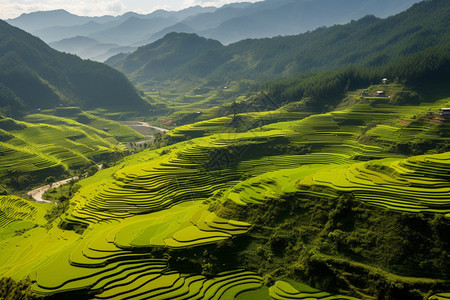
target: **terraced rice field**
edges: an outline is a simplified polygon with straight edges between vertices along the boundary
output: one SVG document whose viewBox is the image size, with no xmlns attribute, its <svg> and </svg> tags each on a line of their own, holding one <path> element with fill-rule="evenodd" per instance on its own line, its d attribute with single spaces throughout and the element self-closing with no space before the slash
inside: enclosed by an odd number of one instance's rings
<svg viewBox="0 0 450 300">
<path fill-rule="evenodd" d="M 161 260 L 141 258 L 137 260 L 124 260 L 120 262 L 109 264 L 107 268 L 80 268 L 70 277 L 55 281 L 41 273 L 37 273 L 37 283 L 33 287 L 33 291 L 42 295 L 50 295 L 55 292 L 69 291 L 84 289 L 96 294 L 91 299 L 228 299 L 233 299 L 236 294 L 244 291 L 261 287 L 262 278 L 254 273 L 242 270 L 234 270 L 218 273 L 214 278 L 209 279 L 202 275 L 184 274 L 170 270 L 166 262 Z M 73 269 L 66 269 L 67 272 L 73 272 Z"/>
<path fill-rule="evenodd" d="M 429 296 L 429 300 L 445 300 L 450 299 L 450 293 L 440 293 L 433 295 L 430 297 Z"/>
<path fill-rule="evenodd" d="M 239 132 L 241 127 L 247 130 L 252 128 L 259 127 L 276 122 L 299 120 L 311 115 L 311 113 L 295 112 L 294 113 L 277 110 L 279 111 L 259 112 L 245 113 L 239 114 L 237 118 L 229 116 L 202 121 L 186 125 L 180 126 L 172 130 L 168 134 L 169 136 L 177 140 L 183 140 L 220 133 L 229 132 Z"/>
<path fill-rule="evenodd" d="M 0 142 L 0 151 L 3 155 L 0 155 L 0 177 L 3 177 L 7 175 L 9 170 L 14 170 L 20 172 L 33 172 L 46 169 L 51 169 L 59 166 L 59 160 L 53 157 L 47 156 L 31 148 L 25 147 L 14 146 L 9 144 Z"/>
<path fill-rule="evenodd" d="M 334 198 L 338 192 L 350 193 L 357 199 L 368 204 L 401 211 L 418 212 L 429 212 L 445 214 L 450 219 L 450 175 L 449 171 L 450 163 L 450 153 L 430 155 L 414 157 L 405 160 L 370 163 L 356 164 L 310 175 L 298 182 L 298 188 L 306 193 L 314 186 L 326 189 L 325 193 Z M 333 193 L 326 193 L 329 189 Z"/>
<path fill-rule="evenodd" d="M 12 129 L 8 131 L 8 139 L 0 142 L 0 177 L 6 176 L 8 172 L 19 172 L 29 173 L 44 171 L 48 174 L 52 173 L 57 174 L 64 170 L 83 167 L 93 162 L 91 161 L 104 155 L 125 150 L 125 147 L 117 142 L 112 135 L 100 130 L 76 122 L 65 118 L 37 115 L 33 115 L 28 118 L 36 122 L 40 120 L 56 124 L 54 126 L 47 123 L 31 123 L 15 121 L 11 119 L 6 119 Z"/>
<path fill-rule="evenodd" d="M 200 204 L 183 204 L 158 213 L 142 215 L 113 222 L 102 222 L 92 226 L 83 233 L 82 238 L 66 237 L 67 244 L 56 252 L 50 260 L 41 257 L 37 270 L 23 263 L 21 272 L 30 272 L 34 292 L 43 295 L 49 295 L 77 290 L 91 293 L 97 299 L 145 299 L 149 297 L 157 299 L 220 299 L 224 294 L 233 295 L 245 290 L 260 287 L 262 279 L 254 273 L 241 270 L 236 270 L 219 273 L 212 279 L 201 275 L 180 273 L 170 269 L 166 258 L 156 259 L 149 249 L 157 247 L 182 248 L 191 247 L 212 243 L 246 233 L 251 224 L 220 218 L 208 211 Z M 54 244 L 59 244 L 61 231 L 53 231 L 53 238 L 48 232 L 43 239 L 50 239 L 53 244 L 52 250 L 58 248 Z M 29 244 L 31 250 L 42 246 L 41 242 Z M 12 257 L 11 262 L 18 258 Z"/>
<path fill-rule="evenodd" d="M 300 288 L 295 288 L 289 283 L 285 281 L 277 281 L 274 285 L 269 288 L 269 294 L 272 299 L 278 300 L 301 299 L 310 299 L 337 300 L 341 299 L 356 300 L 357 298 L 346 296 L 339 295 L 335 295 L 315 289 L 303 284 L 297 284 Z"/>
<path fill-rule="evenodd" d="M 77 108 L 66 107 L 64 108 L 58 108 L 54 113 L 58 115 L 40 114 L 32 114 L 25 117 L 26 122 L 37 124 L 42 124 L 75 126 L 81 128 L 86 131 L 95 132 L 99 135 L 104 136 L 108 136 L 110 140 L 113 137 L 121 142 L 130 142 L 139 140 L 144 138 L 143 135 L 128 127 L 117 122 L 110 120 L 98 117 L 89 113 L 84 112 Z"/>
<path fill-rule="evenodd" d="M 37 223 L 42 225 L 42 220 L 49 206 L 45 205 L 42 206 L 32 201 L 26 200 L 16 196 L 0 196 L 0 228 L 4 228 L 16 221 L 28 221 Z"/>
<path fill-rule="evenodd" d="M 426 107 L 396 107 L 367 102 L 344 111 L 303 117 L 291 122 L 286 114 L 248 132 L 218 131 L 230 118 L 216 119 L 176 129 L 169 135 L 182 139 L 189 135 L 199 137 L 155 150 L 146 150 L 94 175 L 80 182 L 81 187 L 72 199 L 69 210 L 52 224 L 49 230 L 39 226 L 28 228 L 26 234 L 17 236 L 10 235 L 0 242 L 1 274 L 18 279 L 29 277 L 33 283 L 32 290 L 39 295 L 56 295 L 60 297 L 76 292 L 94 299 L 235 299 L 264 292 L 273 299 L 355 299 L 350 297 L 335 295 L 285 281 L 277 281 L 270 289 L 262 288 L 262 275 L 245 270 L 222 268 L 216 275 L 207 277 L 197 272 L 183 272 L 170 265 L 170 258 L 162 254 L 203 249 L 246 234 L 252 230 L 252 224 L 218 216 L 210 204 L 232 200 L 238 206 L 263 205 L 269 199 L 292 193 L 308 196 L 332 198 L 346 193 L 365 203 L 399 211 L 437 213 L 450 217 L 449 177 L 450 153 L 415 156 L 389 152 L 394 142 L 393 135 L 403 142 L 411 135 L 432 142 L 448 140 L 440 135 L 447 127 L 422 125 L 413 122 L 412 115 L 422 113 Z M 91 143 L 100 134 L 84 132 L 71 128 L 61 133 L 49 125 L 49 130 L 83 159 L 115 146 L 100 138 L 95 147 Z M 35 214 L 33 208 L 8 200 L 0 200 L 1 206 L 16 205 L 12 212 L 0 214 L 0 221 L 7 228 L 13 219 L 25 219 Z M 63 153 L 50 153 L 56 149 L 41 144 L 41 151 L 58 162 L 63 160 Z M 24 129 L 15 142 L 25 142 L 29 133 Z M 28 125 L 30 132 L 39 132 L 39 125 Z M 399 118 L 408 119 L 413 126 L 398 122 Z M 429 298 L 445 297 L 444 293 Z M 13 253 L 7 249 L 18 249 Z M 43 139 L 51 140 L 44 134 Z"/>
</svg>

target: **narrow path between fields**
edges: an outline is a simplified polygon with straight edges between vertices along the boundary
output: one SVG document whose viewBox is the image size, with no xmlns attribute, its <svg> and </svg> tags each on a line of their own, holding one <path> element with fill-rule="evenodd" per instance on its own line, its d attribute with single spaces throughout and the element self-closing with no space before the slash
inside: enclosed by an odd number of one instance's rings
<svg viewBox="0 0 450 300">
<path fill-rule="evenodd" d="M 134 126 L 139 126 L 152 128 L 161 132 L 167 132 L 170 130 L 162 128 L 148 124 L 147 122 L 143 122 L 139 121 L 137 122 L 138 124 Z"/>
<path fill-rule="evenodd" d="M 55 182 L 50 186 L 51 185 L 46 185 L 30 191 L 26 194 L 31 196 L 36 202 L 46 203 L 50 203 L 57 204 L 53 202 L 48 200 L 43 199 L 42 197 L 45 192 L 51 188 L 55 188 L 61 185 L 67 184 L 68 183 L 73 180 L 78 180 L 79 178 L 80 177 L 76 176 L 74 177 L 73 177 L 56 182 Z"/>
<path fill-rule="evenodd" d="M 125 122 L 120 122 L 132 128 L 135 127 L 142 127 L 151 128 L 161 132 L 167 132 L 170 130 L 166 129 L 151 125 L 149 123 L 140 121 L 123 121 Z"/>
<path fill-rule="evenodd" d="M 69 178 L 52 183 L 52 185 L 46 185 L 27 192 L 27 195 L 30 195 L 36 202 L 47 203 L 51 203 L 56 205 L 56 203 L 48 200 L 43 199 L 42 197 L 45 192 L 51 188 L 55 188 L 68 183 L 73 180 L 78 180 L 80 176 L 75 176 L 70 178 Z M 99 170 L 103 169 L 103 164 L 99 164 L 97 165 L 99 169 Z M 88 175 L 84 174 L 83 173 L 82 177 L 86 177 Z"/>
</svg>

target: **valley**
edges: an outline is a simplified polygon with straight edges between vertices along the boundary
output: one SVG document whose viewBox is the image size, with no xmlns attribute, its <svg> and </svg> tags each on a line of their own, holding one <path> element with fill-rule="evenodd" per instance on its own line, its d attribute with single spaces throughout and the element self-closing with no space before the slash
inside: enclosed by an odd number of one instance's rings
<svg viewBox="0 0 450 300">
<path fill-rule="evenodd" d="M 104 65 L 54 50 L 37 38 L 0 20 L 0 189 L 0 299 L 246 299 L 413 299 L 442 300 L 450 297 L 450 119 L 443 109 L 450 107 L 450 34 L 448 27 L 450 3 L 444 0 L 422 1 L 387 18 L 367 16 L 346 24 L 319 28 L 297 35 L 244 40 L 225 46 L 217 40 L 191 33 L 169 33 L 129 54 L 110 57 Z M 267 0 L 257 4 L 231 4 L 220 9 L 195 8 L 167 14 L 175 18 L 183 16 L 193 24 L 209 24 L 205 16 L 246 16 L 251 7 L 259 7 L 254 14 L 273 4 L 273 14 L 279 11 L 275 2 Z M 91 26 L 106 29 L 110 17 L 98 18 Z M 64 24 L 72 30 L 81 30 L 82 24 Z M 394 1 L 389 5 L 401 7 L 408 1 Z M 44 195 L 34 189 L 45 186 Z M 53 32 L 63 32 L 63 28 L 52 27 Z"/>
</svg>

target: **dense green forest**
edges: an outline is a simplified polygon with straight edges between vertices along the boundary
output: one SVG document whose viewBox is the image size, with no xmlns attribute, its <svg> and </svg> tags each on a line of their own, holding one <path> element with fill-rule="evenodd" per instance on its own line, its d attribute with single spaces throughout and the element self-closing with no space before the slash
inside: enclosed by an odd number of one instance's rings
<svg viewBox="0 0 450 300">
<path fill-rule="evenodd" d="M 355 67 L 349 67 L 339 71 L 321 72 L 307 76 L 303 75 L 281 80 L 262 83 L 260 89 L 267 93 L 263 96 L 273 99 L 273 103 L 279 106 L 292 102 L 304 101 L 298 104 L 305 109 L 319 111 L 325 111 L 336 107 L 343 96 L 348 91 L 363 88 L 370 85 L 380 83 L 382 78 L 386 78 L 392 82 L 398 82 L 415 89 L 434 86 L 440 89 L 450 89 L 450 84 L 446 79 L 450 77 L 450 45 L 444 45 L 429 48 L 415 54 L 377 68 Z M 393 95 L 390 101 L 396 104 L 417 104 L 420 99 L 417 94 L 407 93 Z"/>
<path fill-rule="evenodd" d="M 224 47 L 203 39 L 205 46 L 203 53 L 198 53 L 198 49 L 193 49 L 192 54 L 177 55 L 185 48 L 185 52 L 191 52 L 189 45 L 200 39 L 194 34 L 170 34 L 161 40 L 141 48 L 119 61 L 115 60 L 113 66 L 124 72 L 136 83 L 150 83 L 155 79 L 168 78 L 175 79 L 180 78 L 189 79 L 193 77 L 219 80 L 223 81 L 241 79 L 267 80 L 276 77 L 286 77 L 310 70 L 334 70 L 353 65 L 364 66 L 368 68 L 378 67 L 424 50 L 432 46 L 445 44 L 450 42 L 449 20 L 450 2 L 443 0 L 437 1 L 424 1 L 414 5 L 403 13 L 384 19 L 368 16 L 348 24 L 316 29 L 307 33 L 294 36 L 283 36 L 267 39 L 248 39 Z M 171 66 L 161 75 L 159 71 L 157 61 L 164 62 L 170 59 Z M 172 49 L 161 56 L 158 51 L 162 46 Z"/>
<path fill-rule="evenodd" d="M 141 110 L 149 107 L 148 103 L 139 96 L 136 89 L 126 78 L 123 74 L 103 64 L 95 62 L 82 60 L 76 56 L 59 52 L 51 48 L 37 38 L 17 28 L 11 26 L 0 20 L 0 108 L 3 113 L 13 115 L 20 111 L 27 111 L 39 109 L 53 108 L 60 105 L 78 106 L 91 109 L 100 107 L 107 108 L 119 107 L 123 110 Z"/>
</svg>

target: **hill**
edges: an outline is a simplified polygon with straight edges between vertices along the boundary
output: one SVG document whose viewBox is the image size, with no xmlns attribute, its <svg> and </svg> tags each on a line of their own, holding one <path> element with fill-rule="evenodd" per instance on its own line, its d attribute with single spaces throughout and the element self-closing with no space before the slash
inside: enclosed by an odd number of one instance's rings
<svg viewBox="0 0 450 300">
<path fill-rule="evenodd" d="M 93 17 L 80 16 L 72 14 L 64 10 L 46 11 L 40 11 L 22 15 L 14 19 L 6 20 L 12 25 L 18 27 L 39 37 L 48 43 L 78 36 L 89 37 L 105 43 L 117 43 L 121 45 L 130 45 L 166 27 L 171 26 L 187 18 L 197 14 L 213 12 L 217 8 L 211 7 L 206 7 L 194 6 L 178 11 L 157 10 L 149 14 L 141 14 L 130 12 L 115 17 L 111 16 Z"/>
<path fill-rule="evenodd" d="M 107 59 L 112 56 L 116 55 L 120 53 L 129 53 L 134 51 L 137 49 L 134 47 L 125 47 L 117 45 L 112 43 L 108 44 L 99 42 L 96 40 L 86 37 L 79 36 L 71 38 L 65 39 L 56 42 L 49 43 L 49 46 L 59 51 L 68 53 L 76 51 L 77 55 L 84 59 L 92 58 L 98 61 L 103 61 Z"/>
<path fill-rule="evenodd" d="M 73 120 L 68 116 L 62 117 L 40 114 L 34 114 L 26 116 L 24 121 L 20 121 L 9 118 L 0 117 L 0 146 L 2 155 L 0 157 L 0 176 L 1 180 L 0 189 L 15 192 L 33 187 L 37 184 L 42 184 L 47 177 L 57 178 L 84 171 L 90 166 L 103 161 L 109 161 L 124 154 L 127 148 L 118 141 L 134 141 L 144 137 L 132 130 L 113 121 L 87 115 L 78 109 L 72 109 Z"/>
<path fill-rule="evenodd" d="M 170 12 L 161 10 L 145 15 L 134 13 L 128 13 L 115 17 L 108 16 L 91 18 L 71 15 L 64 11 L 50 12 L 38 12 L 7 21 L 12 24 L 20 27 L 38 36 L 47 42 L 53 42 L 77 36 L 89 37 L 103 43 L 114 43 L 123 46 L 141 46 L 153 42 L 162 37 L 161 33 L 179 32 L 188 33 L 195 33 L 201 36 L 218 40 L 223 44 L 227 44 L 248 38 L 257 38 L 296 34 L 302 33 L 323 26 L 330 26 L 336 24 L 343 24 L 370 14 L 380 17 L 386 17 L 400 12 L 421 0 L 368 0 L 364 1 L 348 0 L 313 0 L 298 1 L 288 0 L 267 0 L 254 3 L 234 3 L 225 5 L 221 8 L 207 7 L 193 7 L 176 12 Z M 61 20 L 60 15 L 67 15 L 67 20 Z"/>
<path fill-rule="evenodd" d="M 182 66 L 196 59 L 203 54 L 224 47 L 217 41 L 203 38 L 193 34 L 180 34 L 172 33 L 167 35 L 162 39 L 156 42 L 140 48 L 133 53 L 127 56 L 125 62 L 117 67 L 136 79 L 136 81 L 141 82 L 158 78 L 165 79 Z M 155 76 L 147 76 L 152 73 Z"/>
<path fill-rule="evenodd" d="M 8 196 L 0 198 L 1 258 L 0 275 L 11 278 L 0 283 L 19 293 L 32 293 L 36 296 L 112 299 L 117 298 L 190 299 L 301 299 L 356 299 L 379 298 L 402 299 L 436 299 L 450 290 L 448 253 L 450 245 L 446 237 L 450 210 L 448 194 L 449 124 L 437 115 L 438 109 L 450 103 L 448 96 L 430 98 L 416 105 L 399 105 L 390 102 L 388 97 L 360 97 L 361 90 L 351 90 L 342 98 L 355 98 L 357 102 L 345 108 L 322 114 L 290 112 L 284 109 L 274 111 L 231 115 L 178 128 L 168 133 L 173 144 L 156 150 L 148 150 L 127 158 L 117 165 L 101 171 L 75 185 L 66 212 L 43 227 L 43 210 L 49 208 Z M 251 130 L 238 130 L 238 125 L 252 119 L 270 121 Z M 392 95 L 405 88 L 398 84 L 384 85 L 386 93 Z M 380 86 L 365 86 L 368 91 L 376 91 Z"/>
<path fill-rule="evenodd" d="M 280 35 L 291 35 L 303 33 L 324 26 L 347 23 L 369 14 L 384 18 L 398 13 L 405 10 L 418 1 L 404 0 L 391 1 L 381 0 L 360 1 L 350 0 L 342 0 L 334 1 L 330 0 L 300 1 L 286 0 L 282 1 L 266 1 L 258 2 L 240 9 L 229 10 L 225 7 L 223 11 L 219 10 L 207 16 L 194 16 L 185 23 L 194 28 L 199 28 L 198 34 L 207 37 L 216 39 L 225 44 L 236 42 L 248 38 L 255 38 L 272 37 Z M 219 23 L 215 23 L 215 27 L 205 28 L 201 23 L 214 22 L 214 18 L 222 21 Z"/>
<path fill-rule="evenodd" d="M 18 27 L 26 31 L 32 31 L 41 30 L 44 28 L 60 25 L 58 26 L 75 26 L 84 24 L 89 18 L 85 17 L 81 17 L 70 13 L 62 9 L 49 11 L 39 12 L 25 13 L 14 19 L 8 20 L 8 23 L 16 27 Z"/>
<path fill-rule="evenodd" d="M 133 16 L 127 19 L 116 26 L 108 29 L 90 34 L 90 37 L 104 43 L 118 43 L 121 45 L 132 45 L 141 40 L 145 39 L 149 35 L 157 32 L 168 26 L 171 26 L 178 21 L 175 17 L 162 18 L 164 17 L 145 18 L 141 18 Z"/>
<path fill-rule="evenodd" d="M 287 77 L 303 72 L 313 70 L 337 69 L 349 65 L 356 65 L 374 68 L 396 60 L 401 57 L 408 56 L 433 46 L 445 44 L 450 42 L 450 32 L 446 22 L 450 16 L 450 5 L 448 1 L 438 0 L 434 1 L 425 1 L 415 5 L 403 13 L 384 19 L 368 16 L 345 25 L 337 25 L 327 28 L 322 28 L 301 35 L 263 39 L 246 40 L 226 46 L 213 49 L 206 49 L 203 53 L 194 55 L 192 60 L 179 64 L 170 74 L 171 78 L 196 78 L 225 80 L 230 79 L 244 79 L 265 80 L 277 77 Z M 161 79 L 161 74 L 151 68 L 141 68 L 150 61 L 158 58 L 150 53 L 157 44 L 144 47 L 138 50 L 141 57 L 146 59 L 136 60 L 135 54 L 131 54 L 120 63 L 116 60 L 114 66 L 125 73 L 136 83 L 145 83 L 156 78 Z M 176 34 L 165 37 L 162 41 L 167 44 L 179 38 Z M 146 55 L 142 55 L 146 48 L 150 52 Z M 197 39 L 191 34 L 191 43 Z M 176 60 L 175 54 L 167 59 Z"/>
<path fill-rule="evenodd" d="M 80 174 L 111 156 L 113 162 L 86 178 L 50 192 L 56 205 L 36 202 L 0 191 L 0 299 L 132 299 L 179 300 L 186 299 L 237 300 L 340 299 L 447 300 L 450 294 L 450 117 L 439 114 L 442 107 L 450 107 L 450 48 L 448 28 L 449 1 L 433 0 L 418 4 L 402 14 L 383 20 L 370 16 L 354 22 L 291 37 L 245 41 L 227 46 L 197 35 L 172 33 L 126 57 L 119 55 L 113 58 L 119 67 L 127 69 L 129 77 L 161 98 L 150 99 L 153 113 L 167 100 L 164 114 L 177 110 L 176 123 L 181 124 L 185 112 L 187 122 L 158 137 L 153 147 L 119 160 L 126 150 L 123 142 L 135 141 L 141 135 L 115 122 L 97 117 L 102 107 L 88 113 L 77 107 L 60 106 L 24 116 L 20 120 L 0 116 L 0 184 L 20 190 L 31 186 L 37 176 L 50 182 L 57 176 Z M 5 84 L 0 86 L 4 99 L 21 106 L 27 103 Z M 57 96 L 72 86 L 58 92 L 55 84 L 47 84 Z M 130 112 L 118 110 L 110 113 L 120 117 Z M 33 74 L 46 74 L 38 64 Z M 272 79 L 252 86 L 253 80 Z M 32 40 L 39 49 L 42 41 Z M 278 0 L 264 2 L 277 6 Z"/>
<path fill-rule="evenodd" d="M 73 105 L 85 108 L 104 108 L 121 107 L 128 111 L 145 109 L 149 105 L 138 95 L 136 90 L 123 74 L 105 65 L 90 61 L 85 61 L 76 56 L 59 52 L 51 48 L 39 39 L 0 20 L 0 67 L 1 107 L 4 113 L 16 111 L 20 109 L 30 110 L 50 108 L 60 105 Z"/>
</svg>

